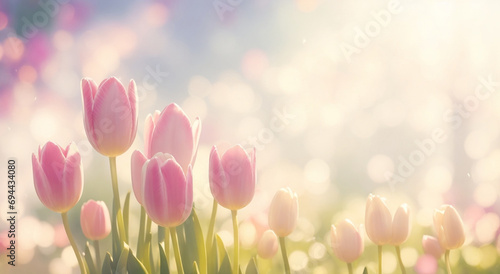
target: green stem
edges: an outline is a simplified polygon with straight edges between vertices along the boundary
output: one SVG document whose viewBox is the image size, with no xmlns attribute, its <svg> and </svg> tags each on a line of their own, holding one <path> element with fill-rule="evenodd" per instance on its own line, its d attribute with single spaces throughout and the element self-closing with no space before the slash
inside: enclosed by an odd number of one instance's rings
<svg viewBox="0 0 500 274">
<path fill-rule="evenodd" d="M 176 229 L 175 227 L 171 227 L 169 228 L 172 240 L 173 247 L 176 263 L 178 271 L 179 274 L 183 274 L 184 272 L 180 254 L 180 252 L 177 237 Z"/>
<path fill-rule="evenodd" d="M 347 263 L 348 269 L 349 274 L 353 274 L 353 272 L 352 263 Z"/>
<path fill-rule="evenodd" d="M 287 254 L 285 243 L 285 239 L 284 237 L 280 237 L 279 239 L 280 241 L 281 251 L 283 258 L 284 263 L 285 271 L 286 274 L 290 274 L 290 268 L 288 259 Z"/>
<path fill-rule="evenodd" d="M 76 256 L 80 269 L 81 274 L 82 273 L 87 273 L 84 263 L 75 241 L 70 229 L 67 214 L 67 212 L 63 212 L 62 214 L 61 212 L 64 227 L 69 240 L 72 247 Z"/>
<path fill-rule="evenodd" d="M 381 274 L 382 274 L 382 245 L 379 245 L 378 248 L 378 273 Z"/>
<path fill-rule="evenodd" d="M 170 237 L 169 235 L 170 233 L 168 229 L 165 229 L 164 246 L 165 254 L 167 259 L 169 259 L 170 251 L 169 244 L 170 246 Z"/>
<path fill-rule="evenodd" d="M 116 218 L 116 220 L 113 220 L 112 224 L 115 223 L 117 224 L 118 228 L 120 243 L 122 250 L 124 246 L 124 241 L 127 242 L 123 218 L 121 212 L 121 205 L 119 192 L 118 187 L 117 173 L 116 162 L 116 157 L 109 157 L 111 174 L 112 179 L 113 197 L 113 202 Z"/>
<path fill-rule="evenodd" d="M 151 272 L 150 256 L 151 256 L 150 250 L 151 240 L 151 230 L 152 222 L 151 218 L 148 217 L 150 216 L 146 216 L 146 222 L 145 239 L 143 247 L 142 256 L 143 254 L 143 262 L 146 268 Z"/>
<path fill-rule="evenodd" d="M 100 273 L 102 268 L 101 262 L 100 249 L 99 244 L 99 240 L 94 240 L 94 247 L 96 256 L 96 260 L 97 268 L 98 273 Z"/>
<path fill-rule="evenodd" d="M 447 272 L 448 274 L 452 274 L 450 263 L 449 256 L 450 250 L 446 250 L 445 255 L 445 262 L 447 270 Z"/>
<path fill-rule="evenodd" d="M 207 233 L 206 246 L 207 253 L 211 251 L 211 246 L 213 242 L 214 230 L 216 216 L 217 212 L 218 204 L 216 200 L 214 198 L 213 203 L 211 218 L 209 224 L 209 228 Z"/>
<path fill-rule="evenodd" d="M 400 248 L 399 246 L 395 246 L 397 256 L 398 260 L 401 270 L 402 274 L 406 274 L 406 270 L 402 260 Z"/>
<path fill-rule="evenodd" d="M 238 225 L 237 214 L 237 210 L 233 210 L 231 211 L 232 215 L 233 228 L 234 240 L 234 253 L 233 270 L 233 274 L 239 274 L 239 244 Z"/>
<path fill-rule="evenodd" d="M 145 231 L 144 233 L 145 228 L 146 216 L 145 210 L 143 206 L 141 206 L 140 221 L 140 225 L 137 243 L 137 257 L 141 262 L 142 260 L 143 252 L 143 248 L 145 237 Z"/>
</svg>

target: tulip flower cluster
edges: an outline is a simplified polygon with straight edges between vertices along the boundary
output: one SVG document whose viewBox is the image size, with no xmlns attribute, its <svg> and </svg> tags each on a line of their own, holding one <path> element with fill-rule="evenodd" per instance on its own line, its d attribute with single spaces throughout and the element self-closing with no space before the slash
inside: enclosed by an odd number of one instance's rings
<svg viewBox="0 0 500 274">
<path fill-rule="evenodd" d="M 213 145 L 209 157 L 208 178 L 213 200 L 212 215 L 205 235 L 193 205 L 193 172 L 201 131 L 201 122 L 199 118 L 191 120 L 178 105 L 172 104 L 146 117 L 144 129 L 144 150 L 134 150 L 130 159 L 131 175 L 131 188 L 140 208 L 139 230 L 137 234 L 137 244 L 134 248 L 129 239 L 130 191 L 122 204 L 118 185 L 116 158 L 128 150 L 135 139 L 138 126 L 138 103 L 135 83 L 132 79 L 126 89 L 116 77 L 106 79 L 98 86 L 90 79 L 82 79 L 82 87 L 84 126 L 89 141 L 98 153 L 109 158 L 113 197 L 108 201 L 88 201 L 81 206 L 80 223 L 83 234 L 92 243 L 94 250 L 93 255 L 87 242 L 84 254 L 80 251 L 70 229 L 67 213 L 79 202 L 84 187 L 82 159 L 74 142 L 64 148 L 50 141 L 32 155 L 34 186 L 41 203 L 53 211 L 61 214 L 65 229 L 78 261 L 81 273 L 170 273 L 175 268 L 178 273 L 242 273 L 239 258 L 239 231 L 238 212 L 252 202 L 256 186 L 256 148 L 247 149 L 238 144 L 225 150 Z M 263 233 L 257 246 L 257 254 L 263 260 L 273 258 L 281 247 L 284 273 L 291 273 L 286 246 L 286 237 L 295 231 L 299 215 L 298 195 L 287 187 L 277 191 L 268 208 L 268 230 Z M 383 198 L 370 194 L 366 205 L 365 226 L 368 237 L 379 247 L 379 274 L 382 266 L 382 245 L 394 245 L 402 272 L 405 273 L 399 247 L 409 238 L 411 226 L 409 206 L 402 204 L 392 216 Z M 449 250 L 459 248 L 465 241 L 463 224 L 456 210 L 448 204 L 435 212 L 434 221 L 437 237 L 425 236 L 422 240 L 425 252 L 438 258 L 445 254 L 448 271 L 451 272 L 448 258 Z M 362 229 L 346 219 L 331 226 L 331 245 L 334 254 L 348 265 L 349 272 L 353 273 L 351 264 L 362 255 L 364 248 Z M 231 212 L 234 240 L 232 257 L 228 254 L 221 238 L 215 232 L 215 222 L 219 205 Z M 99 242 L 111 234 L 111 248 L 101 257 Z M 259 273 L 255 257 L 248 262 L 245 273 Z M 158 225 L 158 243 L 152 241 L 152 225 Z M 170 239 L 175 263 L 170 262 Z M 112 204 L 110 212 L 107 205 Z"/>
</svg>

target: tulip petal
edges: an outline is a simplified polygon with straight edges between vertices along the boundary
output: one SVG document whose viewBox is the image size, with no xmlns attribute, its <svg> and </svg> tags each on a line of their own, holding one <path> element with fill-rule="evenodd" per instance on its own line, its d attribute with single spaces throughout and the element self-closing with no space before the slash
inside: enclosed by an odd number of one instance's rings
<svg viewBox="0 0 500 274">
<path fill-rule="evenodd" d="M 161 174 L 159 161 L 154 158 L 147 161 L 144 166 L 144 182 L 142 194 L 144 195 L 142 199 L 144 208 L 151 219 L 156 223 L 162 226 L 166 226 L 167 223 L 163 221 L 164 217 L 163 216 L 167 215 L 167 209 L 165 205 L 166 201 L 167 193 L 166 185 L 163 179 Z"/>
<path fill-rule="evenodd" d="M 188 210 L 191 211 L 192 201 L 191 197 L 191 205 L 188 205 L 189 199 L 189 195 L 187 190 L 188 184 L 185 176 L 180 165 L 174 160 L 170 159 L 160 168 L 164 179 L 167 186 L 167 190 L 165 199 L 167 212 L 166 216 L 163 216 L 168 223 L 168 227 L 176 226 L 184 222 L 187 217 L 184 213 Z"/>
<path fill-rule="evenodd" d="M 186 173 L 187 168 L 191 161 L 193 153 L 193 134 L 190 121 L 186 115 L 178 105 L 174 104 L 170 104 L 161 113 L 153 131 L 150 145 L 151 147 L 150 153 L 153 155 L 159 152 L 167 152 L 173 155 L 178 162 Z"/>
<path fill-rule="evenodd" d="M 47 177 L 48 181 L 51 185 L 60 185 L 62 180 L 64 167 L 65 157 L 61 148 L 56 144 L 52 142 L 47 142 L 45 146 L 42 148 L 41 155 L 39 160 L 42 168 L 44 172 Z"/>
<path fill-rule="evenodd" d="M 410 224 L 410 212 L 409 208 L 407 204 L 402 204 L 397 210 L 394 216 L 392 227 L 392 244 L 397 246 L 400 245 L 408 239 L 410 232 L 411 227 Z"/>
<path fill-rule="evenodd" d="M 221 164 L 224 170 L 226 178 L 229 183 L 224 191 L 229 193 L 225 195 L 225 200 L 220 202 L 221 205 L 232 210 L 244 208 L 252 200 L 255 191 L 254 172 L 248 155 L 241 145 L 236 145 L 225 152 L 221 160 Z"/>
<path fill-rule="evenodd" d="M 68 208 L 68 210 L 74 206 L 79 200 L 82 194 L 83 188 L 83 169 L 81 163 L 81 157 L 79 153 L 74 153 L 69 156 L 65 161 L 61 185 L 62 189 L 62 197 L 60 197 Z"/>
<path fill-rule="evenodd" d="M 192 167 L 193 167 L 196 159 L 198 149 L 199 141 L 201 133 L 201 120 L 198 118 L 200 117 L 196 117 L 191 126 L 193 134 L 193 153 L 190 164 L 191 166 Z"/>
<path fill-rule="evenodd" d="M 121 154 L 127 150 L 133 141 L 131 134 L 135 126 L 133 122 L 134 116 L 127 94 L 123 86 L 119 80 L 114 77 L 111 77 L 101 83 L 99 87 L 94 101 L 93 116 L 93 129 L 98 138 L 90 140 L 93 146 L 102 154 L 109 156 L 116 156 Z"/>
<path fill-rule="evenodd" d="M 43 204 L 50 209 L 54 209 L 54 204 L 51 198 L 51 192 L 50 185 L 46 176 L 38 160 L 34 154 L 32 154 L 32 162 L 34 182 L 35 189 L 38 197 Z"/>
<path fill-rule="evenodd" d="M 134 80 L 133 79 L 129 81 L 128 92 L 128 101 L 130 105 L 132 129 L 130 133 L 130 143 L 132 143 L 136 136 L 137 130 L 137 126 L 138 114 L 137 116 L 138 108 L 138 102 L 137 97 L 138 97 L 136 84 Z"/>
<path fill-rule="evenodd" d="M 460 216 L 456 210 L 453 206 L 448 206 L 444 213 L 442 221 L 443 221 L 442 227 L 444 231 L 446 246 L 444 246 L 448 249 L 455 249 L 461 247 L 465 241 L 465 235 L 464 226 Z"/>
<path fill-rule="evenodd" d="M 363 240 L 359 232 L 349 219 L 345 219 L 338 223 L 337 227 L 332 225 L 331 233 L 332 243 L 332 248 L 334 252 L 338 258 L 345 262 L 350 263 L 359 258 L 362 253 L 364 248 L 363 244 Z"/>
<path fill-rule="evenodd" d="M 280 237 L 284 237 L 289 235 L 295 228 L 298 217 L 298 199 L 296 194 L 289 188 L 281 188 L 275 195 L 272 201 L 269 209 L 268 218 L 269 225 L 272 230 Z"/>
<path fill-rule="evenodd" d="M 392 234 L 392 218 L 391 214 L 384 201 L 378 196 L 370 194 L 367 202 L 365 214 L 365 220 L 366 232 L 369 237 L 375 244 L 380 245 L 388 244 L 391 240 Z"/>
<path fill-rule="evenodd" d="M 221 200 L 225 200 L 224 191 L 228 184 L 227 180 L 226 175 L 222 166 L 218 152 L 217 147 L 213 146 L 210 154 L 209 167 L 209 176 L 210 186 L 212 194 L 217 201 Z"/>
<path fill-rule="evenodd" d="M 155 125 L 157 121 L 160 114 L 160 113 L 157 109 L 153 114 L 153 115 L 150 114 L 146 117 L 144 129 L 144 134 L 145 152 L 147 157 L 150 158 L 153 156 L 150 151 L 151 149 L 151 141 L 153 130 L 154 132 Z"/>
<path fill-rule="evenodd" d="M 86 132 L 93 135 L 89 138 L 96 139 L 97 137 L 92 129 L 94 125 L 92 118 L 94 99 L 97 92 L 97 85 L 92 79 L 88 78 L 83 78 L 81 82 L 81 87 L 83 100 L 84 114 L 83 112 L 84 118 L 84 124 Z"/>
<path fill-rule="evenodd" d="M 440 258 L 444 253 L 444 251 L 439 242 L 435 237 L 424 235 L 422 239 L 422 244 L 424 251 L 424 253 L 429 254 L 433 256 L 437 259 L 441 259 Z"/>
<path fill-rule="evenodd" d="M 132 155 L 131 158 L 131 174 L 133 190 L 135 196 L 138 202 L 142 205 L 142 171 L 144 164 L 147 160 L 146 156 L 139 151 L 135 150 Z"/>
</svg>

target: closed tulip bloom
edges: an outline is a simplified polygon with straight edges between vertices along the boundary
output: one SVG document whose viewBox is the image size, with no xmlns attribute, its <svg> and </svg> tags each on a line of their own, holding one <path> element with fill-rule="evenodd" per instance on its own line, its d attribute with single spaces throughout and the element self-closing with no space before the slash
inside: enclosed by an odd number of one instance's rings
<svg viewBox="0 0 500 274">
<path fill-rule="evenodd" d="M 288 188 L 281 188 L 275 195 L 272 201 L 269 209 L 268 220 L 270 228 L 275 232 L 277 236 L 281 237 L 285 237 L 292 233 L 295 228 L 297 222 L 298 216 L 298 199 L 297 194 L 287 187 Z"/>
<path fill-rule="evenodd" d="M 136 85 L 132 79 L 128 86 L 127 91 L 118 79 L 114 77 L 110 77 L 101 82 L 98 88 L 94 81 L 88 78 L 82 79 L 81 86 L 83 98 L 84 116 L 84 124 L 88 140 L 97 151 L 102 154 L 109 157 L 115 157 L 124 153 L 131 145 L 135 138 L 137 130 L 137 117 L 138 107 Z"/>
<path fill-rule="evenodd" d="M 331 225 L 331 245 L 334 252 L 337 257 L 341 260 L 347 263 L 351 263 L 360 257 L 363 252 L 364 248 L 363 239 L 358 230 L 353 224 L 350 220 L 346 219 L 338 223 L 337 226 Z"/>
<path fill-rule="evenodd" d="M 187 116 L 177 104 L 172 103 L 165 108 L 161 113 L 157 111 L 153 114 L 148 115 L 146 119 L 144 136 L 145 140 L 145 152 L 147 157 L 150 158 L 157 153 L 168 153 L 173 156 L 186 173 L 189 165 L 193 166 L 196 158 L 201 129 L 201 123 L 198 117 L 191 123 Z"/>
<path fill-rule="evenodd" d="M 465 241 L 465 235 L 464 226 L 461 218 L 456 210 L 453 206 L 449 205 L 443 205 L 440 210 L 435 210 L 434 215 L 434 225 L 437 232 L 439 241 L 442 247 L 447 250 L 454 249 L 461 247 Z"/>
<path fill-rule="evenodd" d="M 370 194 L 366 205 L 365 218 L 365 222 L 366 232 L 369 238 L 377 245 L 382 245 L 386 244 L 391 243 L 392 235 L 392 216 L 383 199 L 377 195 Z"/>
<path fill-rule="evenodd" d="M 276 254 L 278 250 L 279 245 L 277 236 L 276 235 L 272 230 L 268 230 L 263 233 L 263 234 L 259 242 L 257 250 L 258 255 L 264 259 L 269 259 L 273 258 Z"/>
<path fill-rule="evenodd" d="M 61 213 L 67 212 L 70 209 L 78 202 L 81 196 L 83 188 L 83 169 L 80 155 L 75 144 L 72 143 L 65 148 L 63 148 L 52 142 L 48 142 L 43 147 L 38 149 L 38 155 L 32 154 L 32 162 L 34 182 L 36 192 L 41 202 L 48 208 L 56 212 Z"/>
<path fill-rule="evenodd" d="M 88 239 L 93 240 L 99 240 L 103 239 L 108 236 L 111 230 L 111 226 L 109 213 L 108 209 L 106 205 L 103 201 L 98 201 L 90 200 L 83 205 L 82 204 L 80 219 L 81 227 L 84 234 Z"/>
<path fill-rule="evenodd" d="M 135 150 L 132 155 L 131 158 L 131 175 L 133 191 L 135 196 L 137 200 L 141 205 L 143 204 L 142 199 L 142 184 L 143 186 L 142 177 L 142 173 L 143 167 L 146 161 L 148 160 L 145 155 L 141 152 L 137 150 Z"/>
<path fill-rule="evenodd" d="M 410 223 L 410 212 L 409 208 L 407 204 L 402 204 L 397 210 L 394 216 L 392 227 L 392 245 L 398 246 L 405 242 L 408 238 L 410 233 L 411 228 Z"/>
<path fill-rule="evenodd" d="M 159 153 L 145 163 L 143 169 L 143 195 L 142 200 L 144 208 L 151 219 L 157 224 L 164 227 L 174 227 L 180 225 L 187 219 L 192 210 L 193 198 L 192 172 L 190 165 L 185 175 L 182 168 L 171 155 Z"/>
<path fill-rule="evenodd" d="M 227 150 L 221 157 L 215 145 L 213 146 L 210 154 L 209 169 L 209 178 L 211 191 L 216 201 L 222 206 L 231 210 L 237 210 L 242 208 L 249 204 L 253 198 L 255 190 L 256 175 L 255 170 L 255 147 L 247 152 L 241 145 L 236 145 Z"/>
<path fill-rule="evenodd" d="M 427 254 L 431 255 L 437 259 L 441 259 L 439 258 L 444 254 L 445 250 L 444 251 L 440 244 L 439 240 L 434 237 L 428 235 L 424 235 L 422 239 L 422 243 L 423 249 L 425 254 Z"/>
</svg>

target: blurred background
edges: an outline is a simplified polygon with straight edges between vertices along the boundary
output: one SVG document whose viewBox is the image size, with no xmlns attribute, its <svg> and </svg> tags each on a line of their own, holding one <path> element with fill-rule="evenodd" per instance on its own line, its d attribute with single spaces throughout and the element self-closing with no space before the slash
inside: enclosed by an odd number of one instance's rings
<svg viewBox="0 0 500 274">
<path fill-rule="evenodd" d="M 59 215 L 43 207 L 34 190 L 31 167 L 31 154 L 49 140 L 64 146 L 74 140 L 83 156 L 85 183 L 82 199 L 68 215 L 81 250 L 86 242 L 78 222 L 80 207 L 87 199 L 103 200 L 110 205 L 112 197 L 107 159 L 93 150 L 86 137 L 83 125 L 80 79 L 87 76 L 98 82 L 115 75 L 125 83 L 134 78 L 139 90 L 139 131 L 133 147 L 117 160 L 122 197 L 130 190 L 130 156 L 134 149 L 143 150 L 143 124 L 147 115 L 174 102 L 180 105 L 192 120 L 197 116 L 202 120 L 201 141 L 195 167 L 195 207 L 204 225 L 209 221 L 212 199 L 208 183 L 208 155 L 212 145 L 226 143 L 257 147 L 257 193 L 251 204 L 240 212 L 243 267 L 255 253 L 255 245 L 267 226 L 267 208 L 274 194 L 280 187 L 289 186 L 299 194 L 300 218 L 297 229 L 289 238 L 290 266 L 295 273 L 348 273 L 345 265 L 332 255 L 329 237 L 330 225 L 348 217 L 357 225 L 364 223 L 365 202 L 369 193 L 383 195 L 393 213 L 401 203 L 409 203 L 412 213 L 412 235 L 402 247 L 403 260 L 410 273 L 444 273 L 444 264 L 422 256 L 421 238 L 423 234 L 435 235 L 432 226 L 433 210 L 445 203 L 453 204 L 462 216 L 466 227 L 467 239 L 462 250 L 451 252 L 454 273 L 500 273 L 499 243 L 500 211 L 500 46 L 498 17 L 500 3 L 495 1 L 468 2 L 391 0 L 359 1 L 294 0 L 290 1 L 249 0 L 165 1 L 1 0 L 0 5 L 0 149 L 2 175 L 7 173 L 7 159 L 17 160 L 18 241 L 16 267 L 8 267 L 5 255 L 0 256 L 0 273 L 78 273 L 77 262 L 67 240 Z M 366 266 L 372 274 L 376 271 L 376 248 L 366 236 L 366 251 L 354 265 L 357 274 Z M 2 180 L 0 207 L 0 253 L 5 252 L 7 221 L 6 182 Z M 229 249 L 232 245 L 232 229 L 229 211 L 219 207 L 217 229 Z M 384 273 L 398 273 L 396 256 L 391 246 L 384 247 Z M 283 270 L 279 253 L 272 262 L 260 262 L 274 267 L 275 273 Z M 139 206 L 132 195 L 131 219 L 139 218 Z M 139 230 L 132 221 L 131 231 Z"/>
</svg>

